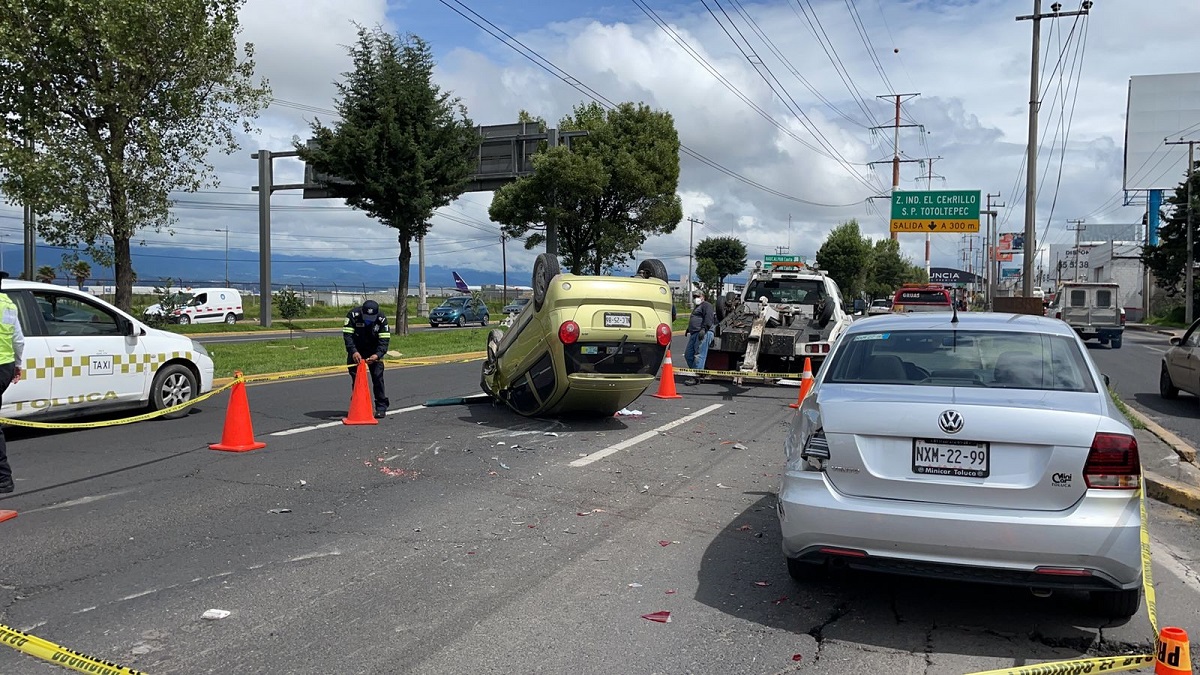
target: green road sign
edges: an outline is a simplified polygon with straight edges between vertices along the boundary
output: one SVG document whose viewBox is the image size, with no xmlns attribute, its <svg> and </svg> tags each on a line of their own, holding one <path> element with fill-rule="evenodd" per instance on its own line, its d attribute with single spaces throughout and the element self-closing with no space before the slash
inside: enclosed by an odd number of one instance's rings
<svg viewBox="0 0 1200 675">
<path fill-rule="evenodd" d="M 959 233 L 980 231 L 980 203 L 981 191 L 946 191 L 894 192 L 891 200 L 892 204 L 890 228 L 891 232 L 940 232 Z"/>
<path fill-rule="evenodd" d="M 805 256 L 799 255 L 763 255 L 763 269 L 769 269 L 774 263 L 787 262 L 796 262 L 805 263 L 806 259 Z"/>
</svg>

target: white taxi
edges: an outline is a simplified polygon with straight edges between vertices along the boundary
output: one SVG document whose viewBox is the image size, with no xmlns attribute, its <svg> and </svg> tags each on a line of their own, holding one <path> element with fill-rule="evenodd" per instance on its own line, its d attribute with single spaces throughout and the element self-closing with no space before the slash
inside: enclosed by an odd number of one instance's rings
<svg viewBox="0 0 1200 675">
<path fill-rule="evenodd" d="M 0 417 L 9 419 L 30 418 L 40 419 L 70 417 L 113 410 L 146 407 L 157 410 L 184 403 L 212 389 L 215 365 L 203 346 L 186 336 L 154 329 L 108 303 L 85 292 L 61 286 L 6 278 L 0 281 L 0 291 L 8 295 L 17 306 L 25 341 L 21 380 L 3 393 Z M 171 418 L 187 415 L 187 408 L 165 415 Z"/>
</svg>

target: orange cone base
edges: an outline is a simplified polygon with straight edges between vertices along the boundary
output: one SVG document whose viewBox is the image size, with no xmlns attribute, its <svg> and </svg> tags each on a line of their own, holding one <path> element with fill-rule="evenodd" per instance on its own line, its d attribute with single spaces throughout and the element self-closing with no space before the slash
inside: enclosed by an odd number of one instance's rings
<svg viewBox="0 0 1200 675">
<path fill-rule="evenodd" d="M 2 522 L 16 517 L 19 514 L 15 511 L 9 510 L 0 510 L 0 522 Z"/>
<path fill-rule="evenodd" d="M 682 399 L 683 397 L 676 393 L 667 394 L 661 393 L 652 394 L 652 397 L 663 399 Z"/>
<path fill-rule="evenodd" d="M 223 443 L 209 444 L 209 449 L 232 452 L 244 452 L 263 448 L 267 447 L 265 442 L 252 442 L 251 443 L 239 445 L 228 445 Z"/>
<path fill-rule="evenodd" d="M 370 419 L 353 419 L 349 417 L 343 418 L 342 423 L 345 425 L 376 425 L 380 422 L 372 416 Z"/>
</svg>

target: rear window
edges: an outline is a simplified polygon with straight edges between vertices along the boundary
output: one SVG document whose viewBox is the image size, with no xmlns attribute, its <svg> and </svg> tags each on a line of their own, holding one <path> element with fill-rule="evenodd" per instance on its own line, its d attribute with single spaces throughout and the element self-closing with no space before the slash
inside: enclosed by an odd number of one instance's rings
<svg viewBox="0 0 1200 675">
<path fill-rule="evenodd" d="M 930 289 L 908 289 L 895 292 L 894 304 L 936 304 L 949 306 L 951 302 L 948 292 L 944 290 Z"/>
<path fill-rule="evenodd" d="M 824 380 L 830 383 L 1005 388 L 1063 391 L 1096 392 L 1097 388 L 1076 341 L 1072 337 L 1018 332 L 956 330 L 907 330 L 848 335 L 829 363 Z"/>
<path fill-rule="evenodd" d="M 823 282 L 818 280 L 794 279 L 781 279 L 777 280 L 752 280 L 745 296 L 747 301 L 756 302 L 762 297 L 766 297 L 768 303 L 794 304 L 814 304 L 825 298 L 825 287 Z"/>
</svg>

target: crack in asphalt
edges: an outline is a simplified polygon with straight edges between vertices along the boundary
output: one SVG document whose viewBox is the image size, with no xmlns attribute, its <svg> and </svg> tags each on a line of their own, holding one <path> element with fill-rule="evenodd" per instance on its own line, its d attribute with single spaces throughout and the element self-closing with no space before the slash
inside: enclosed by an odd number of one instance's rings
<svg viewBox="0 0 1200 675">
<path fill-rule="evenodd" d="M 817 649 L 814 655 L 813 663 L 818 662 L 821 657 L 821 651 L 823 646 L 825 629 L 850 612 L 848 604 L 843 603 L 835 606 L 831 611 L 829 615 L 823 622 L 812 627 L 806 633 L 814 638 L 817 644 Z"/>
<path fill-rule="evenodd" d="M 924 673 L 928 675 L 930 669 L 933 665 L 933 660 L 932 658 L 934 650 L 933 636 L 937 626 L 936 622 L 931 624 L 926 633 L 926 637 L 924 653 L 925 667 Z"/>
<path fill-rule="evenodd" d="M 1029 634 L 1029 640 L 1052 648 L 1061 649 L 1068 649 L 1090 657 L 1102 657 L 1121 656 L 1133 654 L 1149 653 L 1152 649 L 1152 641 L 1132 642 L 1106 640 L 1101 626 L 1095 636 L 1065 637 L 1046 636 L 1037 631 Z"/>
</svg>

